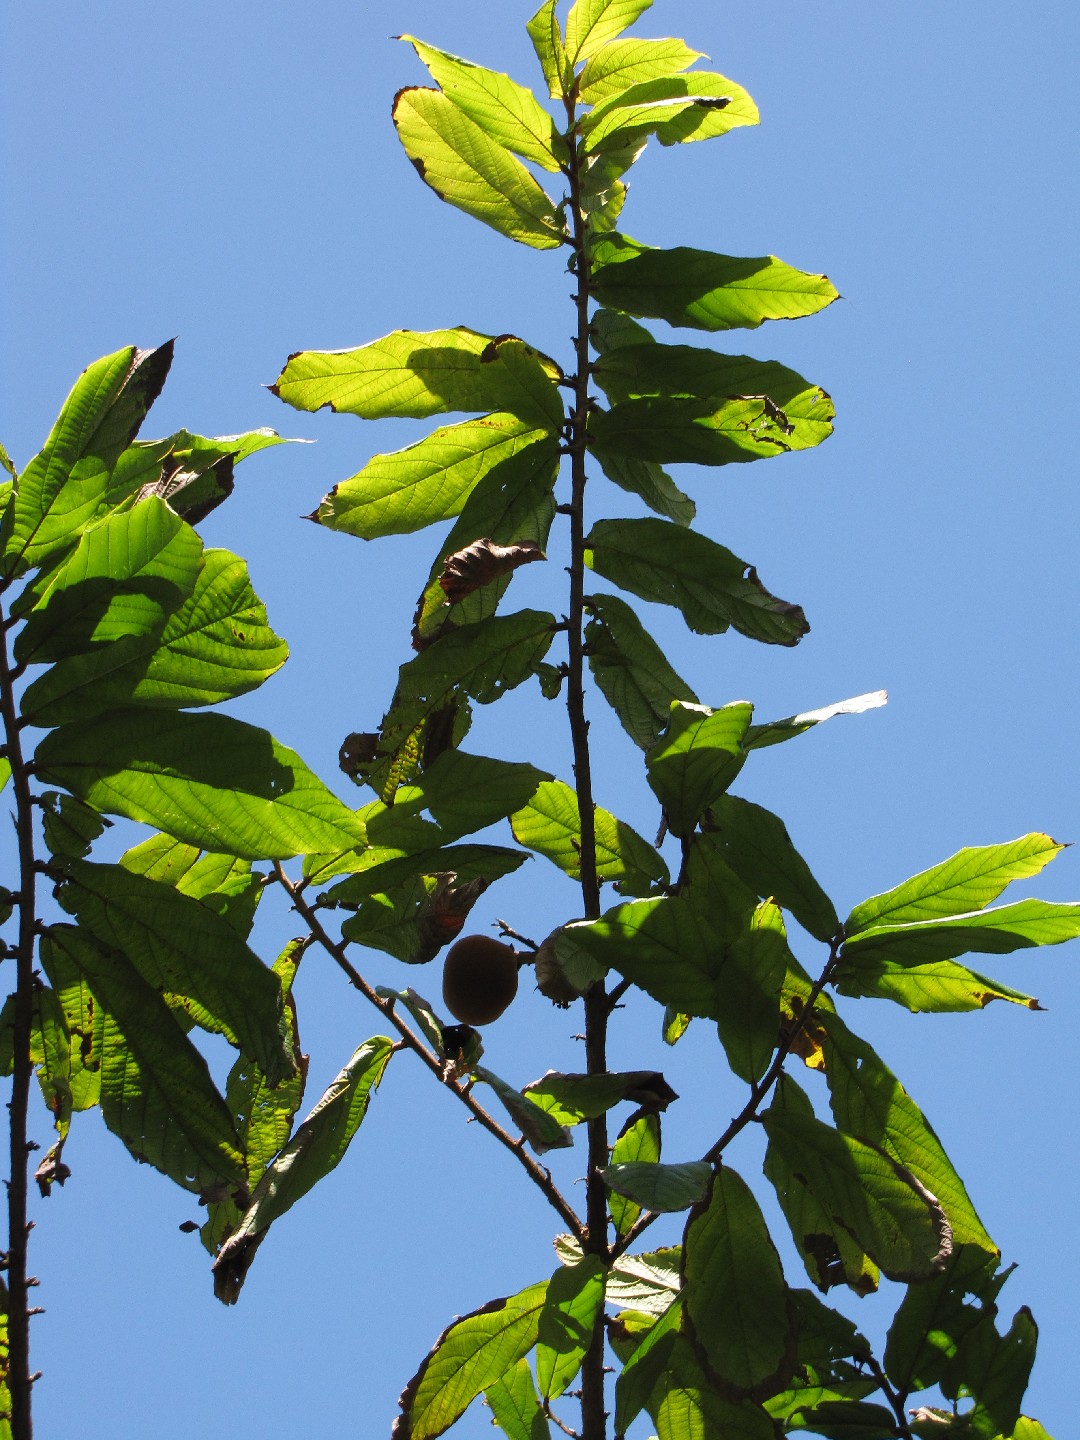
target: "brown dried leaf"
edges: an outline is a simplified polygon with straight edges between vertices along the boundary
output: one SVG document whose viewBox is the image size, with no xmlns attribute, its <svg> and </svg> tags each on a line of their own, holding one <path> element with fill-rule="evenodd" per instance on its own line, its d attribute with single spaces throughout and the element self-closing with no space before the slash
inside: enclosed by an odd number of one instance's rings
<svg viewBox="0 0 1080 1440">
<path fill-rule="evenodd" d="M 523 540 L 503 546 L 488 538 L 482 538 L 446 558 L 438 581 L 450 605 L 457 603 L 479 588 L 527 563 L 545 559 L 544 551 L 535 541 Z"/>
</svg>

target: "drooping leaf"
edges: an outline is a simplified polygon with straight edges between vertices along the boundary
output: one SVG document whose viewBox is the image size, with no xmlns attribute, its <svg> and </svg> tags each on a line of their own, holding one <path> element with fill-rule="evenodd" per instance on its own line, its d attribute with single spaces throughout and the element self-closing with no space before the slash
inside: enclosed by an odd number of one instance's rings
<svg viewBox="0 0 1080 1440">
<path fill-rule="evenodd" d="M 171 709 L 215 704 L 255 689 L 280 668 L 288 655 L 288 646 L 268 625 L 265 608 L 253 591 L 244 561 L 224 549 L 207 550 L 191 596 L 167 618 L 162 629 L 126 637 L 60 661 L 31 685 L 22 697 L 23 714 L 35 724 L 51 726 L 88 718 L 104 710 L 132 705 Z"/>
<path fill-rule="evenodd" d="M 555 383 L 564 377 L 557 363 L 513 336 L 492 337 L 462 326 L 429 332 L 399 330 L 354 350 L 297 352 L 290 356 L 271 392 L 298 410 L 315 411 L 325 408 L 370 419 L 391 417 L 423 418 L 452 411 L 506 412 L 532 425 L 560 425 L 562 409 Z"/>
<path fill-rule="evenodd" d="M 323 500 L 313 518 L 327 528 L 368 540 L 391 534 L 410 533 L 459 514 L 478 482 L 497 469 L 502 483 L 510 482 L 519 468 L 529 474 L 548 457 L 553 443 L 548 432 L 505 412 L 439 429 L 421 441 L 398 452 L 373 457 L 357 474 L 337 485 Z"/>
<path fill-rule="evenodd" d="M 272 1085 L 292 1075 L 294 1064 L 283 1021 L 280 984 L 223 918 L 197 900 L 164 883 L 131 872 L 123 867 L 72 860 L 58 898 L 105 949 L 120 953 L 142 978 L 194 1023 L 214 1033 L 220 1033 L 255 1060 Z"/>
<path fill-rule="evenodd" d="M 784 1279 L 781 1263 L 756 1200 L 742 1178 L 725 1164 L 714 1173 L 708 1195 L 692 1208 L 685 1228 L 682 1273 L 686 1330 L 707 1368 L 735 1391 L 760 1398 L 779 1389 L 792 1376 L 795 1359 L 796 1319 Z"/>
<path fill-rule="evenodd" d="M 669 722 L 671 707 L 676 702 L 696 704 L 697 698 L 691 689 L 669 665 L 663 652 L 647 632 L 635 613 L 624 601 L 609 595 L 591 595 L 586 602 L 592 617 L 585 630 L 590 669 L 597 684 L 627 732 L 640 747 L 647 750 L 656 743 Z"/>
<path fill-rule="evenodd" d="M 1038 1329 L 1028 1307 L 1020 1307 L 1006 1335 L 999 1334 L 991 1313 L 961 1339 L 956 1358 L 942 1383 L 943 1392 L 952 1399 L 962 1392 L 973 1395 L 975 1403 L 968 1419 L 971 1434 L 982 1440 L 996 1440 L 1014 1435 L 1036 1350 Z"/>
<path fill-rule="evenodd" d="M 573 1266 L 560 1268 L 549 1281 L 545 1303 L 539 1319 L 535 1366 L 538 1390 L 545 1402 L 559 1398 L 577 1374 L 590 1343 L 604 1299 L 604 1268 L 598 1257 L 589 1255 Z"/>
<path fill-rule="evenodd" d="M 770 896 L 792 913 L 808 932 L 826 945 L 837 934 L 840 924 L 834 907 L 793 845 L 782 821 L 770 811 L 736 796 L 725 794 L 710 802 L 709 826 L 727 863 L 760 897 Z"/>
<path fill-rule="evenodd" d="M 409 42 L 445 94 L 493 140 L 514 153 L 550 171 L 557 171 L 569 157 L 565 140 L 558 134 L 552 117 L 539 103 L 531 91 L 500 72 L 492 71 L 420 41 L 410 35 L 400 35 L 399 39 Z"/>
<path fill-rule="evenodd" d="M 808 1114 L 783 1106 L 783 1096 L 794 1084 L 786 1079 L 775 1103 L 762 1118 L 772 1154 L 782 1160 L 794 1184 L 802 1184 L 837 1224 L 848 1230 L 889 1278 L 907 1281 L 928 1278 L 940 1270 L 951 1249 L 951 1233 L 940 1203 L 914 1176 L 879 1149 L 838 1131 Z M 782 1187 L 779 1192 L 782 1206 L 785 1198 Z"/>
<path fill-rule="evenodd" d="M 580 78 L 578 94 L 582 103 L 592 105 L 626 91 L 631 87 L 681 72 L 703 57 L 702 53 L 692 50 L 681 39 L 667 38 L 653 40 L 630 38 L 610 40 L 595 52 L 585 66 Z"/>
<path fill-rule="evenodd" d="M 594 56 L 607 43 L 617 38 L 651 6 L 653 0 L 575 0 L 567 16 L 565 46 L 571 65 Z"/>
<path fill-rule="evenodd" d="M 961 1341 L 996 1305 L 996 1298 L 1010 1271 L 997 1273 L 998 1258 L 976 1245 L 957 1245 L 940 1274 L 930 1280 L 909 1286 L 889 1329 L 884 1355 L 884 1367 L 891 1382 L 904 1392 L 926 1389 L 941 1382 L 957 1352 Z"/>
<path fill-rule="evenodd" d="M 63 948 L 53 941 L 50 933 L 42 937 L 39 952 L 43 970 L 52 987 L 62 1011 L 69 1042 L 67 1081 L 73 1112 L 92 1108 L 99 1103 L 101 1087 L 101 1061 L 104 1045 L 104 1010 L 93 994 L 82 971 L 69 957 Z"/>
<path fill-rule="evenodd" d="M 585 154 L 618 149 L 654 136 L 664 146 L 722 136 L 734 128 L 758 124 L 758 108 L 743 88 L 719 74 L 699 70 L 645 80 L 596 104 L 581 126 Z"/>
<path fill-rule="evenodd" d="M 172 341 L 153 351 L 139 351 L 132 345 L 96 361 L 82 373 L 68 397 L 42 451 L 23 469 L 14 501 L 11 526 L 5 545 L 5 573 L 12 574 L 42 563 L 75 541 L 85 526 L 100 513 L 109 484 L 109 472 L 136 433 L 164 383 L 172 358 Z"/>
<path fill-rule="evenodd" d="M 475 1079 L 491 1087 L 531 1147 L 539 1154 L 551 1149 L 568 1148 L 573 1145 L 573 1138 L 565 1127 L 555 1118 L 533 1103 L 521 1092 L 484 1067 L 476 1066 L 473 1072 Z"/>
<path fill-rule="evenodd" d="M 679 1164 L 628 1162 L 609 1165 L 600 1172 L 609 1189 L 634 1201 L 644 1209 L 659 1212 L 673 1212 L 686 1209 L 701 1200 L 707 1191 L 713 1170 L 707 1163 L 695 1161 Z"/>
<path fill-rule="evenodd" d="M 696 514 L 696 504 L 674 482 L 668 474 L 653 462 L 617 452 L 607 452 L 601 447 L 594 446 L 594 451 L 607 478 L 623 490 L 637 495 L 654 512 L 681 525 L 690 525 Z"/>
<path fill-rule="evenodd" d="M 340 849 L 364 843 L 364 831 L 353 815 L 305 766 L 298 756 L 261 729 L 224 715 L 157 714 L 131 710 L 110 712 L 85 724 L 64 726 L 48 734 L 36 750 L 37 771 L 44 782 L 59 784 L 98 809 L 148 823 L 197 847 L 250 859 L 285 859 L 295 855 Z"/>
<path fill-rule="evenodd" d="M 114 503 L 131 493 L 140 498 L 158 496 L 191 525 L 196 525 L 233 493 L 235 464 L 264 449 L 288 442 L 271 428 L 262 428 L 236 435 L 207 438 L 182 430 L 164 441 L 133 445 L 121 455 L 110 482 L 109 499 Z"/>
<path fill-rule="evenodd" d="M 717 1023 L 718 1033 L 734 1073 L 752 1085 L 766 1073 L 776 1048 L 780 1019 L 779 993 L 791 958 L 782 914 L 778 907 L 767 899 L 755 908 L 748 924 L 730 940 L 724 962 L 719 968 L 717 988 L 719 999 Z"/>
<path fill-rule="evenodd" d="M 653 519 L 599 521 L 587 537 L 586 564 L 600 575 L 641 598 L 678 607 L 690 629 L 701 634 L 720 634 L 732 626 L 750 639 L 793 647 L 810 630 L 801 608 L 779 599 L 764 588 L 754 568 L 705 536 L 672 523 Z"/>
<path fill-rule="evenodd" d="M 214 1192 L 221 1184 L 237 1185 L 244 1181 L 243 1161 L 231 1114 L 212 1081 L 206 1062 L 185 1034 L 157 989 L 144 979 L 121 952 L 103 950 L 73 926 L 53 926 L 51 942 L 83 976 L 103 1010 L 100 1054 L 100 1098 L 104 1120 L 136 1157 L 155 1166 L 182 1187 L 198 1193 Z"/>
<path fill-rule="evenodd" d="M 566 1074 L 551 1071 L 525 1087 L 523 1094 L 559 1124 L 572 1126 L 600 1115 L 624 1101 L 636 1102 L 640 1109 L 654 1114 L 665 1109 L 677 1096 L 658 1071 L 636 1071 L 595 1074 Z M 638 1154 L 627 1158 L 641 1159 Z"/>
<path fill-rule="evenodd" d="M 512 239 L 538 249 L 558 248 L 565 240 L 556 206 L 518 159 L 480 127 L 441 91 L 409 86 L 396 94 L 393 111 L 394 123 L 406 153 L 423 180 L 442 199 Z"/>
<path fill-rule="evenodd" d="M 378 1087 L 393 1051 L 393 1043 L 385 1037 L 374 1037 L 359 1047 L 263 1174 L 237 1228 L 222 1247 L 213 1265 L 215 1295 L 225 1303 L 235 1303 L 259 1244 L 271 1224 L 339 1164 L 367 1112 L 372 1091 Z"/>
<path fill-rule="evenodd" d="M 640 1163 L 656 1164 L 659 1160 L 661 1152 L 661 1121 L 658 1113 L 646 1113 L 630 1117 L 619 1134 L 611 1151 L 611 1164 Z M 608 1203 L 612 1222 L 620 1239 L 627 1235 L 641 1213 L 641 1206 L 616 1192 L 611 1192 Z"/>
<path fill-rule="evenodd" d="M 537 785 L 531 799 L 511 817 L 515 837 L 518 843 L 543 855 L 574 880 L 580 878 L 581 824 L 576 792 L 563 782 L 547 780 Z M 613 881 L 622 892 L 632 894 L 647 893 L 669 881 L 667 866 L 659 853 L 627 825 L 598 806 L 594 811 L 596 872 L 599 879 Z"/>
<path fill-rule="evenodd" d="M 845 933 L 851 937 L 866 929 L 938 920 L 982 909 L 996 899 L 1012 881 L 1036 875 L 1065 848 L 1045 834 L 1033 833 L 1004 844 L 964 849 L 946 861 L 919 874 L 888 892 L 871 898 L 854 908 L 844 924 Z"/>
<path fill-rule="evenodd" d="M 74 1106 L 72 1096 L 70 1039 L 63 1007 L 55 991 L 46 985 L 36 984 L 32 996 L 32 1022 L 29 1058 L 35 1069 L 42 1097 L 50 1113 L 61 1144 L 66 1139 Z"/>
<path fill-rule="evenodd" d="M 691 835 L 705 812 L 736 777 L 745 758 L 741 743 L 754 709 L 748 702 L 735 702 L 717 710 L 678 702 L 672 704 L 667 728 L 645 755 L 648 783 L 660 801 L 671 832 L 683 838 Z"/>
<path fill-rule="evenodd" d="M 398 899 L 414 895 L 413 883 L 424 877 L 454 876 L 456 882 L 462 883 L 481 878 L 490 882 L 514 871 L 528 858 L 525 854 L 507 847 L 467 844 L 420 851 L 414 854 L 402 854 L 376 847 L 362 852 L 365 863 L 357 865 L 347 877 L 322 893 L 321 904 L 328 906 L 358 906 L 371 896 L 388 909 L 394 908 Z"/>
<path fill-rule="evenodd" d="M 432 1440 L 451 1426 L 477 1396 L 501 1380 L 536 1343 L 539 1321 L 546 1299 L 548 1281 L 530 1286 L 509 1298 L 497 1300 L 455 1321 L 443 1332 L 398 1400 L 401 1411 L 391 1430 L 392 1440 Z"/>
<path fill-rule="evenodd" d="M 742 259 L 681 247 L 665 250 L 644 246 L 626 236 L 614 233 L 599 237 L 592 249 L 593 293 L 602 304 L 638 316 L 664 319 L 673 325 L 712 331 L 734 328 L 755 328 L 766 320 L 797 318 L 815 313 L 838 299 L 838 293 L 825 276 L 796 271 L 773 256 Z"/>
<path fill-rule="evenodd" d="M 551 1440 L 551 1431 L 541 1406 L 528 1360 L 523 1357 L 505 1372 L 500 1380 L 487 1387 L 484 1392 L 485 1399 L 499 1428 L 512 1440 Z"/>
<path fill-rule="evenodd" d="M 453 861 L 452 852 L 437 852 L 422 866 L 408 866 L 405 877 L 382 886 L 377 875 L 371 877 L 369 898 L 361 899 L 354 915 L 342 924 L 342 939 L 377 948 L 408 964 L 428 964 L 442 948 L 460 935 L 470 911 L 489 884 L 488 875 L 481 873 L 468 878 L 454 870 L 437 868 Z M 526 858 L 518 852 L 499 852 L 489 846 L 489 855 L 479 857 L 476 868 L 494 877 L 512 871 Z M 343 887 L 334 887 L 333 897 L 338 901 Z"/>
</svg>

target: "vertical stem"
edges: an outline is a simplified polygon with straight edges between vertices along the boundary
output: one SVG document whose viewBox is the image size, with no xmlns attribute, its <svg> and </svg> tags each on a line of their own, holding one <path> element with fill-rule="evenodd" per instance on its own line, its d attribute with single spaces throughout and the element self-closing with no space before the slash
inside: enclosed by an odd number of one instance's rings
<svg viewBox="0 0 1080 1440">
<path fill-rule="evenodd" d="M 19 858 L 19 937 L 15 954 L 16 974 L 13 1021 L 13 1074 L 10 1104 L 10 1179 L 8 1183 L 8 1246 L 6 1255 L 11 1432 L 14 1440 L 32 1440 L 27 1247 L 29 1228 L 27 1214 L 28 1162 L 31 1149 L 27 1140 L 27 1115 L 34 1068 L 30 1057 L 33 1016 L 33 965 L 36 936 L 36 881 L 33 824 L 33 802 L 22 748 L 7 641 L 7 627 L 0 612 L 0 708 L 16 806 L 16 830 Z"/>
<path fill-rule="evenodd" d="M 580 876 L 585 918 L 597 918 L 600 913 L 599 884 L 596 869 L 594 807 L 588 722 L 584 703 L 584 586 L 586 455 L 587 422 L 591 402 L 589 339 L 590 269 L 586 246 L 587 223 L 581 208 L 580 157 L 575 134 L 575 101 L 567 97 L 571 157 L 567 172 L 570 189 L 570 211 L 577 281 L 575 346 L 576 356 L 576 381 L 569 427 L 572 490 L 570 506 L 571 549 L 567 697 L 580 825 Z M 609 1260 L 606 1189 L 600 1175 L 609 1158 L 606 1114 L 588 1121 L 588 1166 L 586 1182 L 586 1252 Z M 605 1332 L 599 1320 L 581 1370 L 582 1440 L 603 1440 L 606 1435 L 605 1380 Z M 607 1072 L 606 1042 L 609 1008 L 604 980 L 595 982 L 584 995 L 586 1068 L 590 1075 Z"/>
</svg>

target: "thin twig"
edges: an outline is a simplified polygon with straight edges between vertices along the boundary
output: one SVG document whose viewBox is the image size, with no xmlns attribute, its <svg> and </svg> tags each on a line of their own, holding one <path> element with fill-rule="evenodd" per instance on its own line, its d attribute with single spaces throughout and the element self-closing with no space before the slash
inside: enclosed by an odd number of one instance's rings
<svg viewBox="0 0 1080 1440">
<path fill-rule="evenodd" d="M 908 1423 L 908 1418 L 905 1408 L 905 1397 L 899 1392 L 894 1390 L 887 1377 L 882 1365 L 872 1353 L 869 1357 L 864 1357 L 863 1362 L 877 1381 L 896 1418 L 900 1440 L 914 1440 L 913 1434 Z"/>
</svg>

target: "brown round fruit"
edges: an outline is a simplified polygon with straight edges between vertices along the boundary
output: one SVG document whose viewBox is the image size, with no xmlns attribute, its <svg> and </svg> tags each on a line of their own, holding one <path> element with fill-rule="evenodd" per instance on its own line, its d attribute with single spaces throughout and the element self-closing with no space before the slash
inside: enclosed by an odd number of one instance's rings
<svg viewBox="0 0 1080 1440">
<path fill-rule="evenodd" d="M 458 1021 L 473 1026 L 487 1025 L 502 1015 L 516 995 L 518 984 L 518 957 L 512 948 L 488 936 L 477 935 L 460 938 L 449 950 L 444 963 L 443 984 L 443 999 L 448 1010 Z"/>
</svg>

